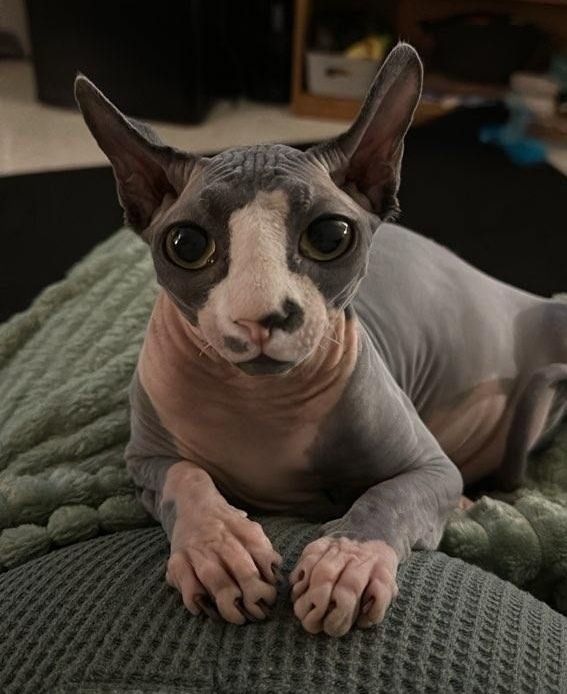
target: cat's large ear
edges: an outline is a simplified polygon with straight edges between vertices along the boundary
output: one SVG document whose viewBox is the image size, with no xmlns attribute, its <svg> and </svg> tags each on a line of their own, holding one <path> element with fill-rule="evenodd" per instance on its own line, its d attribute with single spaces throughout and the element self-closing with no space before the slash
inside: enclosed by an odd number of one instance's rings
<svg viewBox="0 0 567 694">
<path fill-rule="evenodd" d="M 397 196 L 399 184 L 404 137 L 410 125 L 421 94 L 423 70 L 418 54 L 410 45 L 401 42 L 390 53 L 372 83 L 357 118 L 348 131 L 335 139 L 312 147 L 308 152 L 327 167 L 334 181 L 361 204 L 375 213 L 383 219 L 392 219 L 399 210 Z"/>
<path fill-rule="evenodd" d="M 156 211 L 167 207 L 175 201 L 185 186 L 197 160 L 194 156 L 164 145 L 150 127 L 125 116 L 82 74 L 75 79 L 75 97 L 86 123 L 97 142 L 112 164 L 117 186 L 118 196 L 125 213 L 125 222 L 140 233 L 147 228 Z"/>
</svg>

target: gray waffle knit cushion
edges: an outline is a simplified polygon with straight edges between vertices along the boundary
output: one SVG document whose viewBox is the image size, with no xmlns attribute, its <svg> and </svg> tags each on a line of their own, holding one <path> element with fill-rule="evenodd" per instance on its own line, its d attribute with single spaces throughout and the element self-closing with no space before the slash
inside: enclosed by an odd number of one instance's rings
<svg viewBox="0 0 567 694">
<path fill-rule="evenodd" d="M 179 596 L 164 583 L 164 565 L 169 549 L 160 528 L 147 528 L 96 538 L 49 554 L 0 575 L 0 691 L 4 694 L 73 694 L 102 692 L 215 694 L 346 693 L 511 694 L 557 693 L 567 691 L 567 619 L 511 584 L 482 570 L 440 553 L 416 553 L 400 570 L 400 594 L 382 626 L 367 630 L 357 630 L 339 640 L 306 634 L 293 615 L 286 588 L 270 621 L 238 627 L 191 616 L 183 607 Z M 314 535 L 315 526 L 288 519 L 262 519 L 273 542 L 284 555 L 286 572 L 290 569 L 303 545 Z"/>
</svg>

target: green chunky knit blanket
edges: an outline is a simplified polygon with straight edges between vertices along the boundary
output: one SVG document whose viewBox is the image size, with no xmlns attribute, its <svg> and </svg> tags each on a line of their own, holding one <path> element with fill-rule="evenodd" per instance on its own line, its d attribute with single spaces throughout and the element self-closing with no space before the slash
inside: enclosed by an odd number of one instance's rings
<svg viewBox="0 0 567 694">
<path fill-rule="evenodd" d="M 153 523 L 136 498 L 123 463 L 123 451 L 129 432 L 127 389 L 157 289 L 148 248 L 131 232 L 123 229 L 95 249 L 70 271 L 66 279 L 46 289 L 30 308 L 0 327 L 0 569 L 12 568 L 57 547 L 81 541 L 106 532 L 136 528 Z M 481 498 L 468 512 L 456 512 L 448 524 L 441 548 L 448 553 L 484 567 L 543 598 L 557 609 L 567 614 L 567 430 L 563 430 L 550 449 L 532 459 L 527 486 L 508 499 Z"/>
</svg>

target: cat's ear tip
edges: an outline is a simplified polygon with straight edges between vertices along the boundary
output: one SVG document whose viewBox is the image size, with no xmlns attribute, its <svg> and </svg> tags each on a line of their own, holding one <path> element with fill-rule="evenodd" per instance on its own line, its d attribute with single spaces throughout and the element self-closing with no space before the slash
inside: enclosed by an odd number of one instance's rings
<svg viewBox="0 0 567 694">
<path fill-rule="evenodd" d="M 409 65 L 414 67 L 417 71 L 422 71 L 422 62 L 418 52 L 411 44 L 401 41 L 392 48 L 385 61 L 400 65 L 400 67 Z"/>
<path fill-rule="evenodd" d="M 105 100 L 101 92 L 91 80 L 82 73 L 78 72 L 74 81 L 74 93 L 75 99 L 80 106 L 88 102 L 88 100 L 93 101 L 103 101 Z"/>
<path fill-rule="evenodd" d="M 86 92 L 92 90 L 96 86 L 82 73 L 77 71 L 74 81 L 74 88 L 75 94 Z"/>
<path fill-rule="evenodd" d="M 400 56 L 405 55 L 403 56 L 410 57 L 415 57 L 419 58 L 419 55 L 415 47 L 406 41 L 400 40 L 397 44 L 393 46 L 390 52 L 392 54 L 396 54 Z"/>
</svg>

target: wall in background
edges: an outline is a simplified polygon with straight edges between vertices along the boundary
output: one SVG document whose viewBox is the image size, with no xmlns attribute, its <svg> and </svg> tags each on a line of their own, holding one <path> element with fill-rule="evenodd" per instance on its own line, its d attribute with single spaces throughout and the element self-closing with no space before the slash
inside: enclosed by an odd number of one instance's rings
<svg viewBox="0 0 567 694">
<path fill-rule="evenodd" d="M 9 31 L 15 34 L 21 43 L 26 56 L 31 55 L 31 45 L 26 11 L 24 4 L 24 0 L 0 0 L 0 29 Z"/>
</svg>

